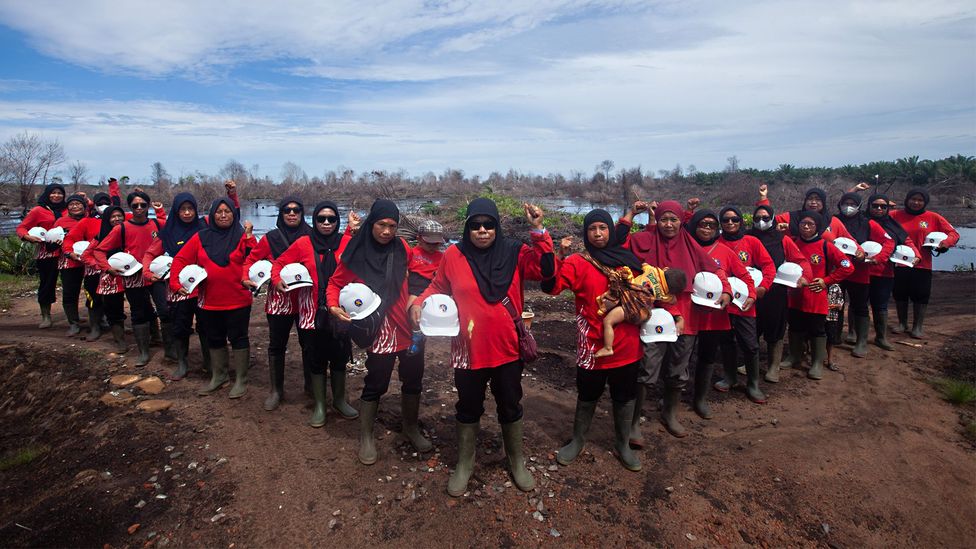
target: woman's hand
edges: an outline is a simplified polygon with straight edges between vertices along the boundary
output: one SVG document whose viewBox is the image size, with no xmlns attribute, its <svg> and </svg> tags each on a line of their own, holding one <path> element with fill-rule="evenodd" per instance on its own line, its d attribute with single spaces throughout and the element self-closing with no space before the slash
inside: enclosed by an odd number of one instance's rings
<svg viewBox="0 0 976 549">
<path fill-rule="evenodd" d="M 789 224 L 787 223 L 778 223 L 776 226 L 777 231 L 783 232 L 787 232 L 789 229 Z"/>
<path fill-rule="evenodd" d="M 767 291 L 767 289 L 761 286 L 760 286 L 756 288 L 757 299 L 761 299 L 762 298 L 766 295 Z"/>
<path fill-rule="evenodd" d="M 329 307 L 330 312 L 339 322 L 351 322 L 351 319 L 346 311 L 340 307 L 336 306 Z"/>
<path fill-rule="evenodd" d="M 186 289 L 182 287 L 178 290 L 178 292 L 177 293 L 183 296 L 187 296 L 190 295 L 190 292 Z"/>
<path fill-rule="evenodd" d="M 411 305 L 408 311 L 408 315 L 410 319 L 412 327 L 415 330 L 419 329 L 420 325 L 421 313 L 421 307 L 418 305 Z"/>
<path fill-rule="evenodd" d="M 806 287 L 811 291 L 817 293 L 825 290 L 826 286 L 823 278 L 816 278 Z"/>
<path fill-rule="evenodd" d="M 283 293 L 287 292 L 287 286 L 284 281 L 285 280 L 281 280 L 275 285 L 275 289 L 279 292 Z"/>
<path fill-rule="evenodd" d="M 723 309 L 728 306 L 731 301 L 731 294 L 723 292 L 719 299 L 716 303 Z"/>
<path fill-rule="evenodd" d="M 225 180 L 224 185 L 225 189 L 228 196 L 232 196 L 236 194 L 237 185 L 235 181 L 231 180 Z"/>
<path fill-rule="evenodd" d="M 350 210 L 347 217 L 347 222 L 350 230 L 353 234 L 358 231 L 362 222 L 361 216 L 354 211 Z"/>
<path fill-rule="evenodd" d="M 163 203 L 159 201 L 155 201 L 151 202 L 151 207 L 156 210 L 162 209 L 163 207 Z"/>
<path fill-rule="evenodd" d="M 572 245 L 574 240 L 572 236 L 565 236 L 560 241 L 560 248 L 559 253 L 561 258 L 564 258 L 570 254 Z"/>
<path fill-rule="evenodd" d="M 860 182 L 849 190 L 848 192 L 858 192 L 862 191 L 867 190 L 871 187 L 870 186 L 869 184 L 865 182 Z"/>
<path fill-rule="evenodd" d="M 241 282 L 242 286 L 249 289 L 253 291 L 253 290 L 257 289 L 257 285 L 249 279 L 242 279 Z"/>
<path fill-rule="evenodd" d="M 246 235 L 251 236 L 253 235 L 253 223 L 250 221 L 245 221 L 243 225 L 244 229 Z"/>
<path fill-rule="evenodd" d="M 45 241 L 42 239 L 29 234 L 27 234 L 21 239 L 24 241 L 32 243 L 42 243 Z"/>
<path fill-rule="evenodd" d="M 768 186 L 765 184 L 761 184 L 758 189 L 759 195 L 760 200 L 767 200 L 768 198 Z"/>
<path fill-rule="evenodd" d="M 684 325 L 684 319 L 682 315 L 674 317 L 676 332 L 677 336 L 683 335 Z"/>
<path fill-rule="evenodd" d="M 123 276 L 122 272 L 118 270 L 113 268 L 110 268 L 105 271 L 112 275 L 117 276 Z"/>
<path fill-rule="evenodd" d="M 533 204 L 523 203 L 523 208 L 525 212 L 526 218 L 532 226 L 534 230 L 543 230 L 543 225 L 542 221 L 544 217 L 543 210 L 539 207 Z"/>
<path fill-rule="evenodd" d="M 755 302 L 755 299 L 750 297 L 746 300 L 741 308 L 743 312 L 747 311 L 751 309 Z"/>
<path fill-rule="evenodd" d="M 160 280 L 160 277 L 154 273 L 150 271 L 146 275 L 145 279 L 151 284 L 156 282 Z"/>
<path fill-rule="evenodd" d="M 693 211 L 698 208 L 701 202 L 700 198 L 695 197 L 687 200 L 686 206 L 689 211 Z"/>
</svg>

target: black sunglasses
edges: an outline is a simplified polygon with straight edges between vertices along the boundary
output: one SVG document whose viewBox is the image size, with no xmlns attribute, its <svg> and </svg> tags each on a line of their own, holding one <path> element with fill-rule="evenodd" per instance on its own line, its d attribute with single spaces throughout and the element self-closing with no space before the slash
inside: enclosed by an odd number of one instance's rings
<svg viewBox="0 0 976 549">
<path fill-rule="evenodd" d="M 768 216 L 754 216 L 753 219 L 755 221 L 764 221 L 769 220 L 772 218 Z"/>
<path fill-rule="evenodd" d="M 285 214 L 298 214 L 302 212 L 302 208 L 298 207 L 287 207 L 280 210 Z"/>
<path fill-rule="evenodd" d="M 134 210 L 137 209 L 148 209 L 149 206 L 148 203 L 142 202 L 138 203 L 131 203 L 130 208 Z"/>
<path fill-rule="evenodd" d="M 326 223 L 335 224 L 338 220 L 338 216 L 332 215 L 320 215 L 315 217 L 318 223 Z"/>
<path fill-rule="evenodd" d="M 737 216 L 733 217 L 722 218 L 722 223 L 740 223 L 742 219 Z"/>
<path fill-rule="evenodd" d="M 886 204 L 871 204 L 871 208 L 874 209 L 887 209 L 890 207 Z"/>
<path fill-rule="evenodd" d="M 467 231 L 477 231 L 481 229 L 489 230 L 495 230 L 497 227 L 497 223 L 494 219 L 490 219 L 482 222 L 476 221 L 469 221 L 467 224 Z"/>
</svg>

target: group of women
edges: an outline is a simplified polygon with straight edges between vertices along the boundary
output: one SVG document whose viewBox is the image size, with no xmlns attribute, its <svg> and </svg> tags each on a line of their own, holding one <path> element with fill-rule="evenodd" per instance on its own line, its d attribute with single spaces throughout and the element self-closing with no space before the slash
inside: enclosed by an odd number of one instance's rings
<svg viewBox="0 0 976 549">
<path fill-rule="evenodd" d="M 674 437 L 688 434 L 678 418 L 679 397 L 693 374 L 693 410 L 705 420 L 713 416 L 707 399 L 710 389 L 727 392 L 737 386 L 738 364 L 745 363 L 745 395 L 756 404 L 767 401 L 760 387 L 760 337 L 765 341 L 768 358 L 765 381 L 779 382 L 785 334 L 789 326 L 789 355 L 782 365 L 799 366 L 808 346 L 813 354 L 807 376 L 819 380 L 823 375 L 828 286 L 842 282 L 849 297 L 855 337 L 852 356 L 866 356 L 868 304 L 873 308 L 876 345 L 887 350 L 886 307 L 893 290 L 899 314 L 898 331 L 907 331 L 908 301 L 914 302 L 913 337 L 921 337 L 931 280 L 931 250 L 919 245 L 933 230 L 947 233 L 936 252 L 952 246 L 959 236 L 945 219 L 929 210 L 925 190 L 910 190 L 903 209 L 891 212 L 887 196 L 870 195 L 866 212 L 856 191 L 842 195 L 836 216 L 828 211 L 826 192 L 811 188 L 799 209 L 776 214 L 763 186 L 748 229 L 741 210 L 730 205 L 718 212 L 698 208 L 698 201 L 636 202 L 617 223 L 606 210 L 592 210 L 583 220 L 581 253 L 556 252 L 538 205 L 523 205 L 530 232 L 526 241 L 504 235 L 496 204 L 484 197 L 469 203 L 460 242 L 440 251 L 434 238 L 412 248 L 397 234 L 401 214 L 393 201 L 377 199 L 364 219 L 349 211 L 344 229 L 339 205 L 323 200 L 310 210 L 295 196 L 280 201 L 276 228 L 257 241 L 248 222 L 241 224 L 235 184 L 227 182 L 228 197 L 214 200 L 203 218 L 192 194 L 176 195 L 168 218 L 158 203 L 154 220 L 148 217 L 149 197 L 139 189 L 127 195 L 128 214 L 121 208 L 117 185 L 106 195 L 66 197 L 62 186 L 49 185 L 16 231 L 26 241 L 37 242 L 42 328 L 51 326 L 50 310 L 60 270 L 70 336 L 80 332 L 77 305 L 81 284 L 88 295 L 90 340 L 101 336 L 103 318 L 124 353 L 123 296 L 129 303 L 140 366 L 148 363 L 155 329 L 176 366 L 171 379 L 187 376 L 189 338 L 195 326 L 209 380 L 199 394 L 216 394 L 235 374 L 230 399 L 246 394 L 250 351 L 249 326 L 256 283 L 249 274 L 260 260 L 271 262 L 265 310 L 269 331 L 268 355 L 270 391 L 263 408 L 272 412 L 284 401 L 285 351 L 293 326 L 297 329 L 307 393 L 315 400 L 309 424 L 318 428 L 326 423 L 326 370 L 332 386 L 332 407 L 343 417 L 360 419 L 358 460 L 369 466 L 379 458 L 373 429 L 382 395 L 387 393 L 395 365 L 400 379 L 402 435 L 420 453 L 433 448 L 418 423 L 425 363 L 418 331 L 424 300 L 439 293 L 452 297 L 457 307 L 459 334 L 452 338 L 458 460 L 446 490 L 455 497 L 464 493 L 475 466 L 475 449 L 488 386 L 494 398 L 509 469 L 516 487 L 530 491 L 536 484 L 525 464 L 523 446 L 522 373 L 530 342 L 521 320 L 525 282 L 540 281 L 542 290 L 555 295 L 568 290 L 575 296 L 577 339 L 577 398 L 571 440 L 557 451 L 557 462 L 568 466 L 582 452 L 598 400 L 608 385 L 613 408 L 614 452 L 627 470 L 642 470 L 637 451 L 644 445 L 640 421 L 649 386 L 663 378 L 662 424 Z M 604 347 L 599 299 L 609 288 L 608 272 L 624 268 L 637 272 L 644 265 L 684 271 L 687 283 L 654 306 L 670 313 L 677 334 L 673 341 L 642 342 L 641 326 L 624 322 L 616 327 L 611 354 L 596 352 Z M 346 399 L 346 370 L 354 343 L 366 349 L 366 372 L 358 411 Z M 364 320 L 342 306 L 342 294 L 355 285 L 365 285 L 379 303 Z M 840 237 L 879 242 L 883 250 L 869 259 L 860 247 L 850 256 L 830 242 Z M 893 268 L 887 259 L 896 245 L 912 246 L 918 258 L 913 268 Z M 34 226 L 67 228 L 62 244 L 45 244 L 28 232 Z M 773 282 L 785 262 L 800 266 L 795 290 Z M 699 280 L 713 276 L 720 282 L 706 307 L 696 298 Z M 108 259 L 123 250 L 144 266 L 133 276 Z M 762 274 L 734 303 L 730 277 L 752 282 L 749 266 Z M 173 258 L 168 278 L 149 267 L 160 255 Z M 648 211 L 650 221 L 642 230 L 632 231 L 633 216 Z M 724 376 L 712 385 L 712 362 L 721 358 Z M 298 263 L 312 284 L 295 274 Z M 76 242 L 90 243 L 77 255 Z"/>
</svg>

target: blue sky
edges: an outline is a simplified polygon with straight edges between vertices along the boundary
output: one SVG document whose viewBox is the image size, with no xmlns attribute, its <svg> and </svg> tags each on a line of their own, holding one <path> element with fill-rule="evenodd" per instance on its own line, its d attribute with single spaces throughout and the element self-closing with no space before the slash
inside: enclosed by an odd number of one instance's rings
<svg viewBox="0 0 976 549">
<path fill-rule="evenodd" d="M 163 2 L 84 0 L 70 2 L 1 0 L 0 11 L 0 140 L 27 130 L 62 142 L 71 161 L 86 162 L 93 179 L 108 174 L 146 180 L 153 162 L 161 161 L 170 173 L 216 172 L 231 158 L 276 179 L 285 161 L 299 164 L 311 177 L 342 166 L 357 170 L 406 170 L 411 176 L 453 168 L 484 176 L 493 171 L 591 173 L 602 159 L 653 171 L 694 164 L 699 170 L 718 170 L 735 154 L 743 167 L 770 168 L 780 164 L 837 166 L 918 155 L 927 158 L 976 153 L 976 6 L 970 1 L 888 2 L 543 0 L 538 2 L 434 1 L 307 1 Z"/>
</svg>

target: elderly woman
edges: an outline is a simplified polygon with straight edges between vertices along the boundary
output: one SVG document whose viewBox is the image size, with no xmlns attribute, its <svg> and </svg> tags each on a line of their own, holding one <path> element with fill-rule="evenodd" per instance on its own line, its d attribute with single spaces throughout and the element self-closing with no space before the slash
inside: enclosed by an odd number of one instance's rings
<svg viewBox="0 0 976 549">
<path fill-rule="evenodd" d="M 73 253 L 72 249 L 66 247 L 64 243 L 68 240 L 66 236 L 62 242 L 62 248 L 58 264 L 62 285 L 62 305 L 69 327 L 66 336 L 77 336 L 80 332 L 80 319 L 78 303 L 84 276 L 84 267 L 77 255 Z M 67 206 L 65 214 L 55 222 L 55 227 L 60 227 L 65 231 L 66 235 L 85 219 L 88 211 L 88 200 L 82 192 L 69 196 L 65 201 Z M 91 313 L 88 320 L 91 321 Z"/>
<path fill-rule="evenodd" d="M 462 241 L 447 249 L 433 281 L 410 308 L 414 326 L 419 325 L 422 302 L 432 294 L 446 294 L 452 296 L 457 305 L 461 332 L 452 341 L 452 363 L 458 398 L 456 409 L 458 445 L 458 463 L 448 482 L 448 493 L 456 497 L 464 493 L 473 470 L 476 439 L 484 409 L 485 390 L 490 382 L 502 431 L 505 451 L 514 482 L 523 491 L 533 490 L 535 482 L 524 463 L 522 444 L 523 423 L 521 375 L 523 369 L 516 323 L 521 321 L 524 281 L 549 279 L 555 275 L 555 261 L 551 237 L 542 226 L 543 211 L 534 205 L 523 204 L 525 215 L 531 226 L 532 247 L 517 240 L 503 237 L 497 205 L 488 198 L 477 198 L 468 205 Z"/>
<path fill-rule="evenodd" d="M 33 227 L 41 227 L 47 230 L 52 229 L 58 219 L 62 217 L 67 207 L 64 187 L 59 184 L 48 184 L 37 200 L 38 205 L 31 209 L 16 228 L 16 234 L 23 241 L 37 244 L 36 266 L 39 278 L 38 299 L 41 316 L 40 328 L 48 328 L 52 327 L 51 306 L 55 302 L 59 258 L 61 249 L 59 245 L 47 244 L 41 239 L 27 233 Z"/>
</svg>

